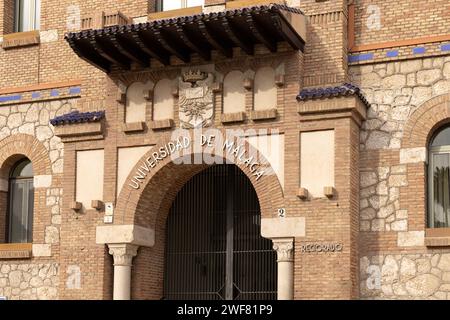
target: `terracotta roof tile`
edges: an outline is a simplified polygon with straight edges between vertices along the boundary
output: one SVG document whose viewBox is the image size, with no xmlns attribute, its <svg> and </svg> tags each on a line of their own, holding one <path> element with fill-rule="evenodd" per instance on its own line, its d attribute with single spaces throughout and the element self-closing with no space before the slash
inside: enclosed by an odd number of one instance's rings
<svg viewBox="0 0 450 320">
<path fill-rule="evenodd" d="M 71 124 L 79 123 L 96 122 L 101 121 L 105 116 L 105 111 L 101 111 L 81 113 L 78 111 L 73 111 L 73 112 L 60 116 L 50 120 L 50 122 L 53 126 L 57 126 Z"/>
</svg>

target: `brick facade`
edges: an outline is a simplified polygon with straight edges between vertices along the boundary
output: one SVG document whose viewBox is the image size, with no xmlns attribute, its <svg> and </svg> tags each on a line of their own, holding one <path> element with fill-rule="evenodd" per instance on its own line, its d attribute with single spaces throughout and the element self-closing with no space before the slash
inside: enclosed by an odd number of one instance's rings
<svg viewBox="0 0 450 320">
<path fill-rule="evenodd" d="M 305 236 L 294 236 L 293 299 L 450 299 L 450 249 L 447 245 L 450 234 L 427 229 L 427 150 L 430 137 L 439 127 L 450 122 L 450 41 L 447 0 L 422 1 L 404 0 L 395 2 L 358 0 L 350 1 L 230 1 L 206 0 L 204 11 L 277 2 L 300 8 L 307 18 L 304 50 L 293 50 L 286 41 L 278 43 L 276 53 L 259 44 L 255 46 L 253 56 L 236 46 L 230 59 L 213 49 L 211 61 L 204 61 L 199 54 L 192 54 L 188 64 L 173 56 L 167 67 L 152 57 L 149 69 L 133 63 L 129 71 L 114 66 L 108 75 L 77 56 L 64 38 L 78 18 L 95 17 L 99 12 L 114 13 L 120 12 L 132 22 L 146 22 L 155 10 L 155 1 L 88 1 L 74 3 L 69 1 L 42 1 L 39 43 L 0 49 L 0 181 L 0 283 L 0 295 L 12 299 L 112 299 L 114 262 L 107 245 L 96 243 L 97 226 L 105 226 L 105 207 L 77 210 L 77 152 L 91 150 L 104 150 L 103 196 L 101 203 L 114 205 L 113 225 L 135 225 L 155 231 L 155 244 L 149 247 L 140 246 L 132 264 L 131 299 L 161 299 L 163 295 L 165 232 L 166 218 L 176 194 L 193 175 L 206 168 L 207 164 L 175 165 L 169 156 L 151 170 L 137 190 L 128 183 L 118 190 L 119 149 L 130 147 L 152 147 L 130 171 L 126 181 L 130 182 L 148 157 L 172 140 L 174 132 L 182 126 L 179 115 L 180 98 L 178 90 L 173 92 L 173 117 L 155 129 L 153 92 L 146 93 L 145 120 L 126 124 L 127 88 L 135 82 L 155 84 L 162 79 L 177 80 L 187 69 L 214 73 L 214 110 L 211 127 L 219 134 L 229 129 L 265 131 L 282 135 L 284 140 L 284 180 L 273 174 L 257 180 L 242 163 L 238 165 L 251 180 L 259 199 L 262 217 L 278 219 L 277 209 L 284 208 L 288 218 L 305 218 Z M 35 178 L 33 242 L 28 248 L 31 258 L 1 258 L 24 247 L 6 244 L 8 181 L 11 166 L 23 156 L 32 160 Z M 334 185 L 331 197 L 301 198 L 301 133 L 334 130 Z M 263 110 L 263 120 L 254 116 L 254 74 L 268 66 L 276 74 L 276 110 Z M 223 114 L 223 80 L 230 71 L 241 71 L 245 79 L 245 110 L 238 114 Z M 363 97 L 350 94 L 297 101 L 300 90 L 339 86 L 348 82 L 360 87 Z M 105 119 L 92 123 L 52 125 L 49 120 L 74 112 L 105 111 Z M 13 39 L 13 1 L 0 1 L 0 40 Z M 302 245 L 339 242 L 343 249 L 338 252 L 302 252 Z M 187 152 L 192 159 L 197 153 L 213 154 L 217 151 L 201 150 Z M 247 152 L 262 152 L 245 140 Z M 275 167 L 268 159 L 267 170 Z"/>
</svg>

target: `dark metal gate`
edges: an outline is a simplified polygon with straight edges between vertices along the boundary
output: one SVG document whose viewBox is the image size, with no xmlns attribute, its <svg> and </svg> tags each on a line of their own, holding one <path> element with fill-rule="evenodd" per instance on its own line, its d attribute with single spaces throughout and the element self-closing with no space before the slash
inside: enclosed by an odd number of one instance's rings
<svg viewBox="0 0 450 320">
<path fill-rule="evenodd" d="M 217 165 L 209 168 L 193 177 L 179 192 L 173 204 L 168 217 L 166 231 L 166 248 L 164 294 L 165 299 L 241 300 L 276 299 L 277 275 L 276 253 L 272 249 L 272 242 L 260 236 L 260 209 L 257 196 L 250 181 L 236 165 Z"/>
</svg>

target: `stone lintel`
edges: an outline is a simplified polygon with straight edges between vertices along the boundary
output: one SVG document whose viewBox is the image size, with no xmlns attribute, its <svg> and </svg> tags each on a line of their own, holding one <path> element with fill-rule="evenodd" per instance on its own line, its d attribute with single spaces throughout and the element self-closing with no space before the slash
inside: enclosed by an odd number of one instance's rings
<svg viewBox="0 0 450 320">
<path fill-rule="evenodd" d="M 420 246 L 424 246 L 425 242 L 425 232 L 423 231 L 409 231 L 407 232 L 400 232 L 398 233 L 397 244 L 399 247 L 409 247 Z"/>
<path fill-rule="evenodd" d="M 32 244 L 32 256 L 35 257 L 51 257 L 51 244 Z"/>
<path fill-rule="evenodd" d="M 155 230 L 135 225 L 111 225 L 109 226 L 98 226 L 96 232 L 96 244 L 131 244 L 139 246 L 150 247 L 154 246 L 155 240 Z"/>
<path fill-rule="evenodd" d="M 33 181 L 34 188 L 48 188 L 51 186 L 52 182 L 52 175 L 37 175 L 39 176 L 34 176 Z"/>
<path fill-rule="evenodd" d="M 261 218 L 261 235 L 266 238 L 272 239 L 281 238 L 286 238 L 305 237 L 305 217 L 288 217 L 286 218 Z"/>
<path fill-rule="evenodd" d="M 417 163 L 426 162 L 427 160 L 427 151 L 425 147 L 419 147 L 415 148 L 405 148 L 400 150 L 400 164 L 406 164 Z"/>
</svg>

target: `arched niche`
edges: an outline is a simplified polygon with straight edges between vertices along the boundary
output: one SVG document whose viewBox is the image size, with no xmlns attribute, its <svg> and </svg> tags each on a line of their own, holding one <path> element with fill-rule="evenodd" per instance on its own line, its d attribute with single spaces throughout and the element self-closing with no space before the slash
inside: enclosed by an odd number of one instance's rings
<svg viewBox="0 0 450 320">
<path fill-rule="evenodd" d="M 277 106 L 277 88 L 275 82 L 275 70 L 270 67 L 263 67 L 258 70 L 255 75 L 254 84 L 254 111 L 262 110 L 266 110 L 275 109 Z"/>
<path fill-rule="evenodd" d="M 145 97 L 145 93 L 149 91 L 153 87 L 153 83 L 149 81 L 150 82 L 144 83 L 140 82 L 136 82 L 130 85 L 127 90 L 127 99 L 125 117 L 125 123 L 145 122 L 146 118 L 147 101 Z"/>
<path fill-rule="evenodd" d="M 173 81 L 169 79 L 163 79 L 158 81 L 154 88 L 153 105 L 153 111 L 152 120 L 155 121 L 165 120 L 174 118 L 174 110 L 173 85 Z"/>
<path fill-rule="evenodd" d="M 244 79 L 244 74 L 239 71 L 233 71 L 228 73 L 224 79 L 223 90 L 223 113 L 230 113 L 245 112 L 245 89 L 243 85 Z"/>
</svg>

